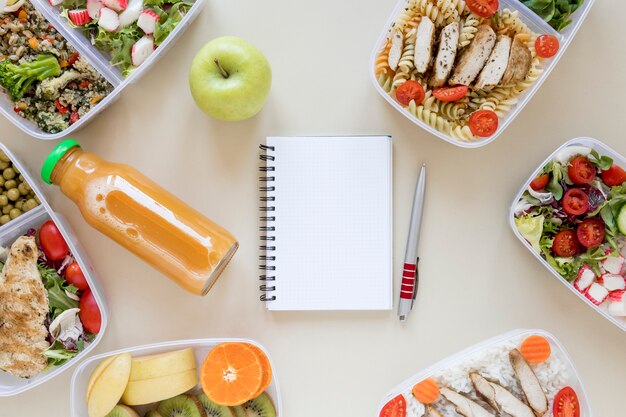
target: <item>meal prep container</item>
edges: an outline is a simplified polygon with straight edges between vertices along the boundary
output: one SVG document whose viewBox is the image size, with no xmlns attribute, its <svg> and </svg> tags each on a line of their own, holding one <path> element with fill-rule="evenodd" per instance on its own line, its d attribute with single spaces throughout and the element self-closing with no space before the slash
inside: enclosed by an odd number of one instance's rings
<svg viewBox="0 0 626 417">
<path fill-rule="evenodd" d="M 255 341 L 246 339 L 196 339 L 165 342 L 122 349 L 92 357 L 80 364 L 74 372 L 71 383 L 70 392 L 70 409 L 72 417 L 87 417 L 88 415 L 85 397 L 89 379 L 93 371 L 104 358 L 123 353 L 130 353 L 134 357 L 164 353 L 181 349 L 192 348 L 195 354 L 198 370 L 209 352 L 218 345 L 225 342 L 242 342 L 252 344 L 264 351 L 268 358 L 273 370 L 272 381 L 266 391 L 271 397 L 276 408 L 277 417 L 283 417 L 281 396 L 274 365 L 270 356 L 266 349 Z M 144 406 L 132 407 L 139 411 L 141 415 L 151 408 L 149 404 Z"/>
<path fill-rule="evenodd" d="M 519 101 L 504 118 L 500 118 L 497 133 L 487 138 L 483 138 L 470 142 L 464 142 L 438 131 L 422 121 L 416 118 L 406 109 L 401 105 L 379 85 L 375 72 L 376 60 L 377 55 L 384 49 L 386 40 L 392 25 L 404 10 L 407 0 L 399 0 L 376 44 L 370 60 L 370 74 L 372 82 L 377 90 L 390 104 L 411 121 L 434 135 L 454 145 L 464 148 L 478 148 L 489 144 L 502 134 L 539 89 L 565 52 L 587 16 L 595 0 L 585 0 L 584 4 L 571 16 L 572 23 L 562 31 L 558 32 L 531 10 L 518 0 L 500 0 L 500 10 L 507 8 L 513 11 L 519 11 L 519 17 L 530 29 L 539 34 L 551 34 L 557 37 L 560 43 L 559 52 L 553 58 L 545 59 L 544 71 L 538 78 L 534 84 L 521 95 Z"/>
<path fill-rule="evenodd" d="M 531 181 L 536 177 L 546 164 L 554 160 L 557 154 L 567 147 L 575 145 L 588 147 L 597 150 L 600 155 L 606 155 L 610 157 L 619 165 L 626 166 L 626 158 L 596 139 L 584 137 L 569 140 L 556 150 L 543 162 L 538 167 L 524 184 L 512 203 L 509 215 L 509 223 L 514 233 L 518 238 L 541 263 L 563 284 L 580 299 L 622 330 L 626 332 L 626 317 L 615 317 L 609 314 L 604 306 L 596 306 L 581 293 L 575 289 L 572 283 L 564 279 L 557 271 L 553 269 L 541 255 L 534 250 L 530 244 L 519 232 L 515 224 L 515 207 L 517 203 L 529 186 Z"/>
<path fill-rule="evenodd" d="M 84 274 L 95 298 L 101 313 L 102 320 L 100 332 L 95 337 L 93 341 L 85 345 L 84 349 L 73 358 L 63 365 L 46 372 L 45 371 L 30 379 L 23 379 L 15 377 L 3 371 L 0 371 L 0 397 L 12 396 L 29 390 L 53 378 L 73 365 L 84 357 L 100 342 L 107 328 L 108 316 L 108 310 L 103 291 L 96 274 L 82 247 L 67 221 L 59 214 L 54 211 L 44 197 L 38 182 L 30 176 L 25 166 L 0 142 L 0 148 L 11 160 L 14 166 L 18 168 L 41 202 L 39 206 L 23 214 L 15 219 L 0 227 L 0 245 L 7 247 L 31 228 L 37 228 L 47 220 L 53 220 L 62 234 L 71 252 Z"/>
<path fill-rule="evenodd" d="M 591 417 L 592 413 L 589 404 L 588 397 L 575 367 L 570 357 L 564 348 L 556 338 L 551 334 L 542 330 L 536 329 L 518 329 L 493 338 L 480 343 L 453 355 L 437 363 L 406 380 L 389 391 L 380 404 L 376 416 L 379 416 L 382 409 L 389 401 L 398 395 L 409 391 L 417 383 L 425 379 L 433 376 L 451 367 L 459 365 L 474 355 L 483 350 L 495 347 L 512 339 L 521 339 L 533 335 L 538 335 L 542 336 L 549 341 L 552 349 L 552 355 L 557 355 L 565 365 L 569 374 L 569 379 L 566 383 L 575 390 L 578 396 L 580 407 L 580 417 Z M 552 415 L 552 411 L 550 408 L 547 414 Z"/>
<path fill-rule="evenodd" d="M 44 140 L 53 140 L 68 136 L 73 132 L 79 129 L 90 121 L 99 113 L 116 101 L 124 88 L 140 79 L 167 51 L 184 32 L 202 10 L 206 0 L 196 0 L 192 7 L 182 20 L 164 41 L 147 60 L 127 77 L 123 77 L 119 69 L 109 64 L 109 56 L 97 50 L 79 28 L 72 28 L 64 17 L 60 15 L 60 6 L 54 7 L 46 0 L 27 0 L 46 18 L 77 52 L 87 60 L 115 89 L 83 117 L 63 131 L 53 134 L 44 132 L 34 123 L 20 116 L 13 110 L 14 104 L 4 92 L 0 92 L 0 112 L 14 124 L 26 133 L 36 138 Z"/>
</svg>

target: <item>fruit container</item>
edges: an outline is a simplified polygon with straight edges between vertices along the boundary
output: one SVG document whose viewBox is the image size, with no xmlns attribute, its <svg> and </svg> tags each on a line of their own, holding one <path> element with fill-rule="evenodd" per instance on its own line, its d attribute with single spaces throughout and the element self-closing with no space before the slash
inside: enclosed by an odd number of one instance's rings
<svg viewBox="0 0 626 417">
<path fill-rule="evenodd" d="M 269 354 L 265 348 L 253 340 L 243 339 L 195 339 L 164 342 L 117 350 L 92 357 L 84 361 L 75 370 L 72 378 L 70 390 L 70 409 L 72 417 L 88 417 L 86 398 L 85 398 L 90 376 L 103 359 L 123 353 L 129 353 L 134 357 L 152 355 L 190 348 L 194 350 L 198 372 L 201 365 L 210 351 L 219 344 L 227 342 L 240 342 L 252 344 L 261 349 L 267 356 L 273 369 L 273 375 L 271 383 L 265 392 L 272 398 L 276 411 L 277 417 L 283 417 L 281 396 L 274 365 Z M 150 403 L 148 405 L 133 407 L 139 414 L 144 415 L 151 407 Z M 201 389 L 199 385 L 191 392 L 200 393 Z"/>
<path fill-rule="evenodd" d="M 588 147 L 596 150 L 601 155 L 606 155 L 610 157 L 619 165 L 626 167 L 626 158 L 596 139 L 585 137 L 580 137 L 569 141 L 565 143 L 546 158 L 524 183 L 522 187 L 515 197 L 511 206 L 509 216 L 509 221 L 511 228 L 516 236 L 543 265 L 563 284 L 574 294 L 580 299 L 588 305 L 622 330 L 626 332 L 626 317 L 615 317 L 609 314 L 605 307 L 606 303 L 602 306 L 596 306 L 572 285 L 573 283 L 567 281 L 553 268 L 548 263 L 541 255 L 534 250 L 530 244 L 519 232 L 515 224 L 515 217 L 516 205 L 531 182 L 539 173 L 545 165 L 555 159 L 556 155 L 566 148 L 574 145 Z"/>
<path fill-rule="evenodd" d="M 485 373 L 484 369 L 468 365 L 482 352 L 500 348 L 507 349 L 519 346 L 527 337 L 536 335 L 545 338 L 549 343 L 551 350 L 550 358 L 557 358 L 560 365 L 555 369 L 544 369 L 545 372 L 558 371 L 559 375 L 564 375 L 558 386 L 550 387 L 551 391 L 557 391 L 567 386 L 573 388 L 577 395 L 580 408 L 580 417 L 591 417 L 592 413 L 584 386 L 570 357 L 564 348 L 554 336 L 547 332 L 537 329 L 517 329 L 477 344 L 440 361 L 409 378 L 389 391 L 380 403 L 376 416 L 385 416 L 390 414 L 382 414 L 384 407 L 401 394 L 406 402 L 406 417 L 421 417 L 421 404 L 411 393 L 413 388 L 417 383 L 429 378 L 434 378 L 440 388 L 444 387 L 437 379 L 442 373 L 448 378 L 452 378 L 454 374 L 451 368 L 462 367 L 462 371 Z M 433 405 L 440 412 L 444 411 L 444 416 L 457 414 L 453 412 L 446 414 L 441 404 L 446 403 L 441 394 Z M 465 382 L 455 382 L 449 387 L 462 393 Z M 487 379 L 503 384 L 497 372 L 490 375 L 484 374 Z M 548 411 L 546 415 L 552 415 L 553 398 L 548 394 Z M 509 376 L 513 375 L 512 365 L 508 362 L 505 367 Z M 544 364 L 531 365 L 537 373 Z M 513 392 L 519 399 L 523 398 L 520 393 Z M 475 400 L 476 392 L 468 397 Z M 541 383 L 544 393 L 547 391 L 545 385 Z M 481 405 L 486 406 L 485 402 L 477 401 Z M 520 384 L 515 380 L 516 385 Z M 471 391 L 475 391 L 472 386 Z"/>
<path fill-rule="evenodd" d="M 55 140 L 69 135 L 91 121 L 96 115 L 108 107 L 119 98 L 121 93 L 129 84 L 137 82 L 175 43 L 198 15 L 204 6 L 207 0 L 195 0 L 194 5 L 166 39 L 145 62 L 125 78 L 117 67 L 112 66 L 109 62 L 109 57 L 95 48 L 87 37 L 77 28 L 73 28 L 61 14 L 59 7 L 54 7 L 46 0 L 27 0 L 42 14 L 79 54 L 87 60 L 113 87 L 113 91 L 83 117 L 63 131 L 58 133 L 47 133 L 42 130 L 34 123 L 18 115 L 14 110 L 14 104 L 4 92 L 0 92 L 0 112 L 22 131 L 38 139 L 47 140 Z"/>
<path fill-rule="evenodd" d="M 54 221 L 69 247 L 72 254 L 83 272 L 100 310 L 102 321 L 100 331 L 91 342 L 86 344 L 84 349 L 73 358 L 61 366 L 55 367 L 48 371 L 43 372 L 29 379 L 18 378 L 0 370 L 0 397 L 12 396 L 29 390 L 48 381 L 63 372 L 86 356 L 100 342 L 106 331 L 108 319 L 108 310 L 103 290 L 96 274 L 83 248 L 65 218 L 54 211 L 45 198 L 41 190 L 39 181 L 30 176 L 26 167 L 0 142 L 0 148 L 11 160 L 14 166 L 18 168 L 25 180 L 31 187 L 41 202 L 39 206 L 29 211 L 0 227 L 0 245 L 7 248 L 19 237 L 23 235 L 30 229 L 34 228 L 38 229 L 43 223 L 49 220 Z"/>
<path fill-rule="evenodd" d="M 522 110 L 541 86 L 565 52 L 586 18 L 595 0 L 585 0 L 583 5 L 571 16 L 572 23 L 563 30 L 558 32 L 531 10 L 518 0 L 500 0 L 499 10 L 507 8 L 513 11 L 519 11 L 519 17 L 528 27 L 538 34 L 550 34 L 556 36 L 560 44 L 560 49 L 554 57 L 544 60 L 543 72 L 536 80 L 532 86 L 524 91 L 519 100 L 504 117 L 500 117 L 498 130 L 492 136 L 471 141 L 462 141 L 439 131 L 414 116 L 382 88 L 375 73 L 377 55 L 384 49 L 387 37 L 393 24 L 404 11 L 409 2 L 405 0 L 399 0 L 384 28 L 376 44 L 370 59 L 370 73 L 371 79 L 377 91 L 398 111 L 414 123 L 430 133 L 451 144 L 464 148 L 478 148 L 488 145 L 501 135 Z M 435 0 L 417 0 L 419 2 L 425 1 L 435 3 Z"/>
</svg>

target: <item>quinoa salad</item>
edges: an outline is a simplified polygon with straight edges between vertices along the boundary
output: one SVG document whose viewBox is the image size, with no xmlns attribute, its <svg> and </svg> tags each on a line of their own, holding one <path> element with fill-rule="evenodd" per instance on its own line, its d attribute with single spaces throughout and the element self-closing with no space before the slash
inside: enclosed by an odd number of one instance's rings
<svg viewBox="0 0 626 417">
<path fill-rule="evenodd" d="M 40 129 L 48 134 L 61 132 L 80 119 L 109 94 L 114 89 L 56 30 L 30 2 L 26 1 L 14 12 L 0 11 L 0 87 L 15 104 L 14 111 L 23 117 L 37 124 Z"/>
</svg>

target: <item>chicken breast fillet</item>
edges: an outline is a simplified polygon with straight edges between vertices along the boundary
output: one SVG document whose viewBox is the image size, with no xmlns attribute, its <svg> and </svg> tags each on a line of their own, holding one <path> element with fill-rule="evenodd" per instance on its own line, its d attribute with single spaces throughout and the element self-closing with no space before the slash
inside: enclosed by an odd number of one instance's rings
<svg viewBox="0 0 626 417">
<path fill-rule="evenodd" d="M 444 85 L 448 79 L 452 70 L 457 53 L 460 27 L 458 22 L 453 22 L 448 25 L 441 31 L 439 47 L 437 55 L 435 59 L 433 74 L 430 81 L 432 86 L 439 87 Z"/>
<path fill-rule="evenodd" d="M 490 26 L 482 25 L 478 30 L 472 42 L 461 55 L 453 74 L 449 81 L 449 85 L 462 85 L 469 86 L 476 78 L 485 65 L 495 45 L 496 39 L 496 35 L 494 31 Z"/>
<path fill-rule="evenodd" d="M 485 66 L 479 76 L 475 86 L 476 89 L 490 89 L 497 86 L 501 81 L 506 70 L 509 58 L 512 42 L 511 38 L 505 35 L 500 35 L 497 39 L 495 46 Z"/>
<path fill-rule="evenodd" d="M 417 73 L 425 73 L 430 66 L 433 53 L 433 45 L 435 33 L 435 27 L 433 22 L 429 18 L 425 16 L 421 20 L 417 29 L 414 62 Z"/>
<path fill-rule="evenodd" d="M 513 349 L 509 354 L 510 361 L 514 370 L 515 375 L 529 404 L 537 416 L 542 416 L 548 412 L 548 401 L 539 381 L 533 370 L 517 349 Z"/>
<path fill-rule="evenodd" d="M 20 378 L 28 378 L 36 375 L 45 369 L 47 365 L 47 359 L 44 355 L 45 350 L 50 346 L 47 340 L 48 332 L 45 326 L 45 320 L 49 309 L 47 293 L 37 268 L 38 250 L 34 237 L 22 236 L 15 241 L 11 247 L 6 263 L 0 275 L 0 368 Z"/>
<path fill-rule="evenodd" d="M 466 417 L 495 417 L 495 414 L 488 411 L 480 405 L 467 397 L 457 392 L 444 387 L 441 390 L 441 394 L 450 402 L 455 405 L 456 412 Z"/>
<path fill-rule="evenodd" d="M 403 51 L 403 47 L 404 41 L 402 30 L 397 29 L 393 34 L 391 40 L 391 46 L 388 57 L 388 63 L 390 67 L 393 71 L 396 71 Z"/>
<path fill-rule="evenodd" d="M 516 397 L 509 391 L 500 385 L 496 383 L 487 380 L 478 373 L 471 373 L 470 378 L 477 392 L 496 410 L 500 410 L 513 417 L 536 417 L 530 407 L 529 407 Z"/>
<path fill-rule="evenodd" d="M 532 61 L 532 54 L 525 42 L 521 39 L 520 35 L 516 35 L 513 41 L 509 58 L 506 70 L 502 79 L 502 84 L 506 85 L 513 84 L 523 81 L 526 77 L 531 67 Z"/>
</svg>

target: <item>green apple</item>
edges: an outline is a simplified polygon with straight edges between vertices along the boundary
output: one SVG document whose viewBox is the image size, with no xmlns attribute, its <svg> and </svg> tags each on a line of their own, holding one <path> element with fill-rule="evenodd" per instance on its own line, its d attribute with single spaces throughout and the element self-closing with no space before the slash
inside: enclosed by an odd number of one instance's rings
<svg viewBox="0 0 626 417">
<path fill-rule="evenodd" d="M 271 71 L 269 63 L 263 54 L 255 46 L 240 38 L 228 36 L 215 39 L 206 44 L 197 54 L 192 63 L 189 77 L 191 93 L 197 105 L 204 113 L 219 120 L 232 121 L 244 120 L 257 114 L 262 108 L 269 94 L 271 83 Z"/>
</svg>

